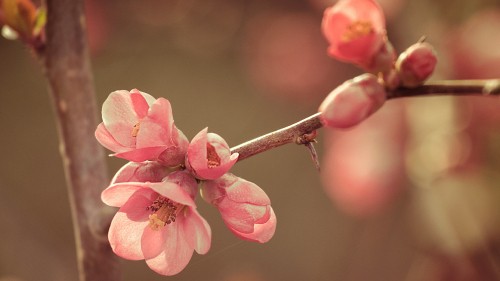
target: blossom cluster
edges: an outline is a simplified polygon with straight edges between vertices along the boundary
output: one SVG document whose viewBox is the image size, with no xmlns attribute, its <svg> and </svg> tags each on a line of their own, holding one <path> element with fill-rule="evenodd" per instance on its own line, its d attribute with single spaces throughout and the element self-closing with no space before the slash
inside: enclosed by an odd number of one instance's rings
<svg viewBox="0 0 500 281">
<path fill-rule="evenodd" d="M 384 14 L 379 4 L 374 0 L 341 0 L 325 10 L 322 23 L 322 31 L 329 43 L 328 54 L 339 60 L 357 65 L 368 72 L 345 83 L 333 90 L 320 106 L 319 111 L 323 113 L 321 117 L 323 124 L 328 127 L 337 128 L 347 128 L 358 124 L 380 108 L 384 103 L 387 96 L 387 91 L 393 90 L 398 87 L 415 87 L 422 84 L 433 73 L 437 60 L 436 53 L 431 45 L 421 40 L 408 48 L 398 56 L 395 50 L 387 37 Z"/>
<path fill-rule="evenodd" d="M 265 192 L 255 184 L 229 173 L 230 168 L 238 161 L 238 154 L 231 152 L 225 140 L 217 134 L 209 133 L 206 128 L 202 130 L 189 142 L 185 135 L 174 124 L 171 106 L 168 100 L 163 98 L 156 99 L 148 94 L 134 89 L 130 91 L 121 90 L 111 93 L 104 103 L 102 109 L 103 122 L 98 125 L 95 135 L 98 141 L 105 147 L 114 152 L 113 156 L 131 161 L 118 171 L 107 188 L 101 194 L 104 204 L 120 208 L 111 223 L 108 236 L 113 251 L 123 258 L 133 260 L 144 260 L 151 269 L 162 275 L 175 275 L 185 268 L 195 250 L 199 254 L 208 253 L 211 241 L 211 230 L 209 224 L 197 211 L 195 198 L 200 188 L 203 199 L 217 208 L 228 228 L 237 236 L 245 240 L 263 243 L 271 239 L 276 229 L 276 217 Z"/>
</svg>

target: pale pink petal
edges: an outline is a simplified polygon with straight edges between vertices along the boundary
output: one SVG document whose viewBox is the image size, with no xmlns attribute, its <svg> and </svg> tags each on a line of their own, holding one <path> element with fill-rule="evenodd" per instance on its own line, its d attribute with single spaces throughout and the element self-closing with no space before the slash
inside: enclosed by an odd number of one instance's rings
<svg viewBox="0 0 500 281">
<path fill-rule="evenodd" d="M 120 209 L 112 220 L 108 234 L 109 241 L 112 249 L 117 255 L 126 259 L 137 260 L 144 258 L 141 247 L 141 239 L 143 231 L 147 226 L 149 213 L 145 208 L 151 204 L 151 192 L 136 191 Z"/>
<path fill-rule="evenodd" d="M 147 185 L 144 183 L 117 183 L 110 186 L 104 190 L 101 194 L 101 200 L 107 205 L 115 207 L 119 207 L 123 206 L 136 191 L 147 188 Z"/>
<path fill-rule="evenodd" d="M 269 198 L 265 192 L 261 188 L 255 184 L 251 182 L 238 177 L 237 180 L 230 185 L 226 187 L 227 197 L 231 200 L 235 202 L 244 203 L 250 203 L 256 205 L 268 205 L 271 203 Z M 228 173 L 223 177 L 236 177 L 236 176 Z"/>
<path fill-rule="evenodd" d="M 190 208 L 190 210 L 186 213 L 186 217 L 181 220 L 182 227 L 184 228 L 185 238 L 188 242 L 191 248 L 194 248 L 198 254 L 204 254 L 208 252 L 210 248 L 211 240 L 211 229 L 209 225 L 206 220 L 202 217 L 200 215 L 194 208 Z"/>
<path fill-rule="evenodd" d="M 269 241 L 273 236 L 275 232 L 276 228 L 276 215 L 271 207 L 270 213 L 270 217 L 268 221 L 263 224 L 256 224 L 252 233 L 242 233 L 235 230 L 230 227 L 229 228 L 235 235 L 245 240 L 256 242 L 265 243 Z"/>
<path fill-rule="evenodd" d="M 95 132 L 95 136 L 98 141 L 102 145 L 106 148 L 114 152 L 121 152 L 129 150 L 130 148 L 124 146 L 117 142 L 115 139 L 106 128 L 104 125 L 104 123 L 100 123 L 97 128 Z"/>
<path fill-rule="evenodd" d="M 162 250 L 158 256 L 145 260 L 150 268 L 159 274 L 169 276 L 177 274 L 184 269 L 192 257 L 193 249 L 185 238 L 186 235 L 181 227 L 175 227 L 168 237 L 165 241 L 163 251 Z"/>
<path fill-rule="evenodd" d="M 138 162 L 130 162 L 125 165 L 116 173 L 111 182 L 113 184 L 123 182 L 159 182 L 169 174 L 169 170 L 157 162 L 151 161 L 136 163 Z"/>
<path fill-rule="evenodd" d="M 133 147 L 135 144 L 135 139 L 132 135 L 132 130 L 139 120 L 132 103 L 131 94 L 127 91 L 121 90 L 123 91 L 116 91 L 110 94 L 103 104 L 102 113 L 103 122 L 106 128 L 115 139 L 119 143 L 127 147 Z M 141 95 L 140 98 L 144 99 Z"/>
</svg>

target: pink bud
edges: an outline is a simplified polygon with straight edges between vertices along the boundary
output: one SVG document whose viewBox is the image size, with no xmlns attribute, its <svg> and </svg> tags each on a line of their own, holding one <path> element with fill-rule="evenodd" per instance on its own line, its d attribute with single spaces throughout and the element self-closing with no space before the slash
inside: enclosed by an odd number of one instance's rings
<svg viewBox="0 0 500 281">
<path fill-rule="evenodd" d="M 415 87 L 423 83 L 434 71 L 437 61 L 436 53 L 433 47 L 429 44 L 425 42 L 419 42 L 411 46 L 398 57 L 396 64 L 396 68 L 399 73 L 403 85 L 409 87 Z"/>
<path fill-rule="evenodd" d="M 392 68 L 393 70 L 397 55 L 394 48 L 390 42 L 385 37 L 384 43 L 378 51 L 373 55 L 373 59 L 369 65 L 365 66 L 365 69 L 373 73 L 379 73 L 377 72 L 388 73 Z"/>
<path fill-rule="evenodd" d="M 274 234 L 276 227 L 276 217 L 273 210 L 270 205 L 270 199 L 262 189 L 255 184 L 238 177 L 228 173 L 216 180 L 204 182 L 201 188 L 203 198 L 208 202 L 216 206 L 220 212 L 225 223 L 232 232 L 237 236 L 246 240 L 264 243 L 270 240 Z"/>
<path fill-rule="evenodd" d="M 186 157 L 186 166 L 198 179 L 207 180 L 217 179 L 226 173 L 236 162 L 238 158 L 238 153 L 231 154 L 229 146 L 223 138 L 216 134 L 212 133 L 207 133 L 208 128 L 205 128 L 195 136 L 189 145 Z"/>
<path fill-rule="evenodd" d="M 356 125 L 367 118 L 381 107 L 384 103 L 386 99 L 386 92 L 383 86 L 377 81 L 377 77 L 372 74 L 364 74 L 351 80 L 345 82 L 330 93 L 319 107 L 319 112 L 322 112 L 320 118 L 323 125 L 332 128 L 347 128 Z"/>
<path fill-rule="evenodd" d="M 385 27 L 385 19 L 381 7 L 373 0 L 341 0 L 333 6 L 325 10 L 322 23 L 322 31 L 329 43 L 328 53 L 333 57 L 342 61 L 353 63 L 365 68 L 369 67 L 372 63 L 375 54 L 380 50 L 383 45 L 386 32 Z"/>
</svg>

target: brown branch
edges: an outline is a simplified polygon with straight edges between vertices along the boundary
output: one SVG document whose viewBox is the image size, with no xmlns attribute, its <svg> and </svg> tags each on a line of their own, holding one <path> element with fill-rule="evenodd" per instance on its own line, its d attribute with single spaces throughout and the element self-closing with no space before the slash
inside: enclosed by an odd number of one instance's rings
<svg viewBox="0 0 500 281">
<path fill-rule="evenodd" d="M 489 80 L 450 80 L 433 82 L 414 88 L 399 88 L 388 93 L 388 99 L 407 97 L 419 97 L 443 95 L 461 96 L 462 95 L 500 95 L 500 79 L 493 79 Z M 307 135 L 322 127 L 322 125 L 319 119 L 320 113 L 317 113 L 294 124 L 267 134 L 241 144 L 230 149 L 232 153 L 239 153 L 238 161 L 242 160 L 257 154 L 285 144 L 294 142 L 300 144 L 306 144 L 307 142 L 301 141 L 302 136 Z"/>
<path fill-rule="evenodd" d="M 120 280 L 121 276 L 119 268 L 118 259 L 112 252 L 107 239 L 107 229 L 109 225 L 111 210 L 104 206 L 100 199 L 100 193 L 108 183 L 107 167 L 103 150 L 94 138 L 94 133 L 97 123 L 97 110 L 85 32 L 83 10 L 83 0 L 47 0 L 48 21 L 46 27 L 47 42 L 45 51 L 41 54 L 41 60 L 45 63 L 44 70 L 47 78 L 57 120 L 61 151 L 70 200 L 75 236 L 80 280 L 84 281 L 97 280 Z"/>
</svg>

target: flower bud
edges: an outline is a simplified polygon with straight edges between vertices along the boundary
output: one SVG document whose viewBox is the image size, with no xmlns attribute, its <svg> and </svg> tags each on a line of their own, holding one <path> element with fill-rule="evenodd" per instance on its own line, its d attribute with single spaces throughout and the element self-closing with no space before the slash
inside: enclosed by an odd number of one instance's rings
<svg viewBox="0 0 500 281">
<path fill-rule="evenodd" d="M 188 146 L 186 157 L 186 166 L 193 174 L 196 178 L 204 180 L 213 180 L 218 178 L 225 174 L 236 162 L 238 158 L 238 153 L 231 154 L 229 146 L 223 138 L 216 134 L 212 133 L 207 133 L 207 128 L 205 128 L 196 135 Z"/>
<path fill-rule="evenodd" d="M 386 92 L 384 88 L 378 81 L 377 77 L 372 74 L 364 74 L 351 80 L 345 82 L 330 93 L 319 107 L 319 112 L 322 112 L 320 118 L 323 125 L 332 128 L 347 128 L 356 125 L 367 118 L 381 107 L 384 103 L 386 99 Z"/>
<path fill-rule="evenodd" d="M 253 241 L 263 243 L 269 241 L 275 233 L 276 225 L 276 217 L 270 203 L 270 199 L 260 187 L 253 183 L 228 173 L 216 180 L 204 182 L 201 188 L 204 200 L 216 206 L 221 214 L 222 218 L 229 229 L 237 236 L 245 240 Z"/>
<path fill-rule="evenodd" d="M 399 73 L 402 84 L 407 87 L 415 87 L 423 83 L 434 71 L 437 61 L 435 50 L 431 45 L 425 42 L 419 42 L 411 46 L 398 57 L 396 64 L 396 68 Z"/>
</svg>

